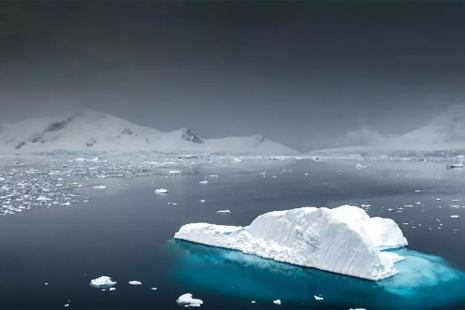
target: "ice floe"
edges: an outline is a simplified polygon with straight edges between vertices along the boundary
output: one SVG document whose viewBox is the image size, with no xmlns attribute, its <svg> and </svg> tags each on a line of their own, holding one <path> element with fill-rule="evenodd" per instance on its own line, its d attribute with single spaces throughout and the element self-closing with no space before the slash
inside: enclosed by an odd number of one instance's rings
<svg viewBox="0 0 465 310">
<path fill-rule="evenodd" d="M 112 281 L 111 277 L 107 276 L 102 276 L 95 279 L 91 280 L 90 285 L 97 288 L 102 288 L 104 289 L 109 288 L 118 283 L 113 281 Z"/>
<path fill-rule="evenodd" d="M 194 299 L 192 294 L 188 293 L 181 295 L 176 301 L 178 304 L 183 305 L 187 307 L 200 307 L 203 303 L 204 302 L 200 299 Z"/>
</svg>

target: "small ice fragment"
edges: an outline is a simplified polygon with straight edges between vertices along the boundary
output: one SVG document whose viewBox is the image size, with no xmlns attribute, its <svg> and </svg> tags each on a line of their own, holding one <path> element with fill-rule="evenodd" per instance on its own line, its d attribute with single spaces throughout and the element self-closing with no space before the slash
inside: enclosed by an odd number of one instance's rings
<svg viewBox="0 0 465 310">
<path fill-rule="evenodd" d="M 205 203 L 207 201 L 203 199 L 202 200 L 201 198 L 200 203 Z"/>
<path fill-rule="evenodd" d="M 127 282 L 131 285 L 142 285 L 142 282 L 133 280 L 134 281 L 132 281 Z"/>
<path fill-rule="evenodd" d="M 49 284 L 47 282 L 43 284 L 46 286 Z"/>
<path fill-rule="evenodd" d="M 414 191 L 417 192 L 417 193 L 422 191 L 418 189 Z"/>
<path fill-rule="evenodd" d="M 201 307 L 199 306 L 203 304 L 203 301 L 199 299 L 196 299 L 192 298 L 192 294 L 188 293 L 181 295 L 176 301 L 178 304 L 183 305 L 186 307 Z"/>
<path fill-rule="evenodd" d="M 113 282 L 109 276 L 101 276 L 101 277 L 91 280 L 90 285 L 97 288 L 108 288 L 113 286 L 118 282 Z"/>
<path fill-rule="evenodd" d="M 101 291 L 106 291 L 106 289 L 101 289 Z"/>
<path fill-rule="evenodd" d="M 63 306 L 65 307 L 69 307 L 69 303 L 68 303 Z"/>
<path fill-rule="evenodd" d="M 115 291 L 117 289 L 113 287 L 112 287 L 108 289 L 110 290 L 108 291 Z"/>
<path fill-rule="evenodd" d="M 219 175 L 212 174 L 207 177 L 214 179 L 215 179 L 219 177 Z"/>
<path fill-rule="evenodd" d="M 348 310 L 367 310 L 364 308 L 351 308 Z"/>
<path fill-rule="evenodd" d="M 208 181 L 206 180 L 202 180 L 204 181 L 200 181 L 199 184 L 208 184 Z"/>
<path fill-rule="evenodd" d="M 314 295 L 314 299 L 320 301 L 318 300 L 323 300 L 323 297 L 318 296 Z"/>
<path fill-rule="evenodd" d="M 441 198 L 437 198 L 434 200 L 438 201 L 441 201 Z"/>
<path fill-rule="evenodd" d="M 169 202 L 166 204 L 175 206 L 178 204 L 174 202 Z"/>
<path fill-rule="evenodd" d="M 165 194 L 169 193 L 169 190 L 162 188 L 158 188 L 160 189 L 156 189 L 155 192 L 155 193 L 160 194 Z"/>
<path fill-rule="evenodd" d="M 257 302 L 255 301 L 251 301 L 252 304 L 255 304 Z"/>
<path fill-rule="evenodd" d="M 48 201 L 53 200 L 43 195 L 42 195 L 40 196 L 35 200 L 38 201 Z"/>
<path fill-rule="evenodd" d="M 458 219 L 461 217 L 458 215 L 452 215 L 449 217 Z"/>
<path fill-rule="evenodd" d="M 278 299 L 279 300 L 274 300 L 273 303 L 279 305 L 281 305 L 281 301 Z"/>
<path fill-rule="evenodd" d="M 306 176 L 308 176 L 308 173 L 303 174 Z"/>
<path fill-rule="evenodd" d="M 358 164 L 354 167 L 357 169 L 362 169 L 367 168 L 367 166 L 359 164 Z"/>
<path fill-rule="evenodd" d="M 156 287 L 152 287 L 151 290 L 154 291 L 158 289 Z"/>
<path fill-rule="evenodd" d="M 231 211 L 229 210 L 220 210 L 215 213 L 231 213 Z"/>
<path fill-rule="evenodd" d="M 104 185 L 98 185 L 100 186 L 95 186 L 92 188 L 97 189 L 104 189 L 107 187 Z"/>
<path fill-rule="evenodd" d="M 363 208 L 367 208 L 372 206 L 369 204 L 361 204 L 362 209 Z"/>
<path fill-rule="evenodd" d="M 177 170 L 174 170 L 167 172 L 171 175 L 176 175 L 181 174 L 181 171 Z"/>
</svg>

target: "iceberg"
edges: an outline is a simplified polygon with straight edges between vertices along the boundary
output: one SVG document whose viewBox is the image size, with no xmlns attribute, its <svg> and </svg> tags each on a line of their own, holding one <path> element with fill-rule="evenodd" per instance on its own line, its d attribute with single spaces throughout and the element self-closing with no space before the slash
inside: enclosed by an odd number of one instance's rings
<svg viewBox="0 0 465 310">
<path fill-rule="evenodd" d="M 402 260 L 401 256 L 393 252 L 387 252 L 383 250 L 407 246 L 408 242 L 394 220 L 382 218 L 370 218 L 363 209 L 355 206 L 345 205 L 334 209 L 310 207 L 306 207 L 282 211 L 277 211 L 266 213 L 256 218 L 250 225 L 245 227 L 218 225 L 203 223 L 195 223 L 182 226 L 173 238 L 211 246 L 235 250 L 273 260 L 292 264 L 375 281 L 390 277 L 399 273 L 393 264 Z"/>
<path fill-rule="evenodd" d="M 118 282 L 113 282 L 109 276 L 101 276 L 101 277 L 91 280 L 90 285 L 97 288 L 102 288 L 104 289 L 109 288 L 115 285 Z"/>
<path fill-rule="evenodd" d="M 132 281 L 127 282 L 131 285 L 142 285 L 142 282 L 134 280 Z"/>
<path fill-rule="evenodd" d="M 169 193 L 169 190 L 162 188 L 158 188 L 160 189 L 156 189 L 155 192 L 157 194 L 165 194 Z"/>
</svg>

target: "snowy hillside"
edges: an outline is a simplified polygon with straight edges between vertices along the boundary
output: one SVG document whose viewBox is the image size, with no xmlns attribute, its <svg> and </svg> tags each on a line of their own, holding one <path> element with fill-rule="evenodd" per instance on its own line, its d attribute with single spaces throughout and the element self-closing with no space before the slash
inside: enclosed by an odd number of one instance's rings
<svg viewBox="0 0 465 310">
<path fill-rule="evenodd" d="M 298 154 L 298 152 L 285 146 L 266 139 L 262 136 L 258 135 L 247 137 L 232 137 L 221 139 L 202 139 L 189 129 L 184 128 L 171 132 L 163 132 L 150 128 L 142 127 L 111 115 L 92 111 L 86 111 L 68 115 L 60 118 L 42 118 L 22 121 L 14 124 L 5 124 L 0 126 L 0 153 L 11 153 L 37 152 L 58 150 L 77 151 L 122 151 L 126 152 L 139 151 L 184 152 L 229 153 L 262 154 Z"/>
</svg>

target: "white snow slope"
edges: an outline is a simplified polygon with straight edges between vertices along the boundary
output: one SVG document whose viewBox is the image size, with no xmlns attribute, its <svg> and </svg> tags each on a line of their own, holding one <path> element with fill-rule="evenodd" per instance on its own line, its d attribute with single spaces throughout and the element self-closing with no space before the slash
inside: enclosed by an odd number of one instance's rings
<svg viewBox="0 0 465 310">
<path fill-rule="evenodd" d="M 107 114 L 90 111 L 85 111 L 58 118 L 42 118 L 22 121 L 14 124 L 5 124 L 0 127 L 0 152 L 5 153 L 39 152 L 56 150 L 77 151 L 121 151 L 125 152 L 142 151 L 181 152 L 265 154 L 283 154 L 288 155 L 299 154 L 298 152 L 285 146 L 266 139 L 261 134 L 248 137 L 231 137 L 220 139 L 202 139 L 189 129 L 184 128 L 171 132 L 163 132 L 153 129 L 136 125 L 128 121 Z"/>
<path fill-rule="evenodd" d="M 379 280 L 398 274 L 394 263 L 402 259 L 399 255 L 391 252 L 381 252 L 385 249 L 402 247 L 408 244 L 400 229 L 393 220 L 382 218 L 370 218 L 364 210 L 354 206 L 345 205 L 334 209 L 309 207 L 266 213 L 256 218 L 249 226 L 243 227 L 217 225 L 205 223 L 195 223 L 182 226 L 173 238 L 219 247 L 237 250 L 262 257 L 288 263 L 371 280 Z"/>
</svg>

